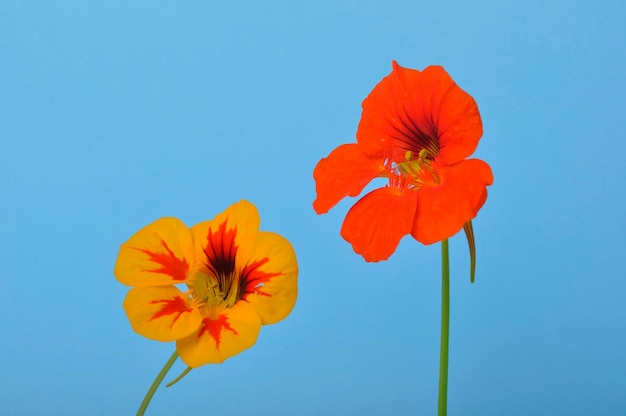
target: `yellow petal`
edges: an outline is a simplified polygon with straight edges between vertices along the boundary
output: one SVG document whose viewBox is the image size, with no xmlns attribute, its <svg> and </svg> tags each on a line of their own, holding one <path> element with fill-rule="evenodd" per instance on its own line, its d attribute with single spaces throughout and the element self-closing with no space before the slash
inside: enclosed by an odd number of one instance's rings
<svg viewBox="0 0 626 416">
<path fill-rule="evenodd" d="M 212 220 L 200 223 L 192 227 L 191 232 L 195 243 L 196 258 L 201 259 L 204 264 L 208 266 L 208 270 L 202 271 L 213 276 L 222 275 L 228 275 L 234 272 L 237 266 L 242 266 L 239 260 L 241 256 L 237 254 L 241 246 L 250 246 L 258 233 L 260 222 L 259 214 L 255 206 L 246 199 L 232 205 Z"/>
<path fill-rule="evenodd" d="M 151 339 L 161 341 L 173 341 L 185 337 L 198 329 L 202 321 L 202 314 L 196 309 L 191 307 L 186 296 L 174 286 L 157 286 L 153 287 L 147 287 L 131 288 L 124 301 L 123 305 L 132 327 L 139 334 Z"/>
<path fill-rule="evenodd" d="M 190 367 L 194 368 L 207 364 L 221 363 L 226 359 L 231 357 L 250 347 L 255 343 L 261 327 L 260 318 L 250 306 L 244 302 L 240 302 L 232 308 L 224 310 L 213 318 L 204 318 L 199 329 L 190 335 L 177 341 L 176 348 L 182 360 Z"/>
<path fill-rule="evenodd" d="M 289 241 L 277 234 L 269 232 L 260 232 L 252 245 L 241 250 L 241 258 L 246 260 L 246 264 L 240 273 L 243 294 L 242 299 L 250 304 L 259 315 L 263 324 L 273 324 L 285 318 L 291 311 L 295 304 L 297 296 L 297 283 L 298 267 L 295 253 Z"/>
<path fill-rule="evenodd" d="M 175 218 L 161 218 L 140 230 L 121 246 L 114 271 L 115 276 L 121 283 L 131 286 L 147 286 L 170 285 L 183 282 L 187 279 L 193 260 L 193 243 L 190 231 L 181 221 Z"/>
</svg>

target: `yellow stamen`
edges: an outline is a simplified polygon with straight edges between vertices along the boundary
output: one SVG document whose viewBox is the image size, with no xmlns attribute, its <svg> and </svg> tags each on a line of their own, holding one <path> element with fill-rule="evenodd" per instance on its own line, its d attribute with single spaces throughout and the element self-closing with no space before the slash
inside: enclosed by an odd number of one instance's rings
<svg viewBox="0 0 626 416">
<path fill-rule="evenodd" d="M 188 282 L 189 290 L 191 297 L 191 305 L 201 311 L 204 316 L 211 316 L 216 315 L 223 310 L 227 308 L 231 308 L 238 300 L 239 290 L 239 280 L 236 274 L 228 276 L 223 276 L 220 280 L 224 287 L 220 287 L 217 279 L 212 276 L 199 272 L 192 280 Z"/>
<path fill-rule="evenodd" d="M 410 187 L 414 188 L 418 188 L 424 185 L 425 182 L 432 180 L 424 175 L 425 172 L 430 173 L 434 181 L 439 182 L 436 173 L 431 165 L 430 152 L 426 149 L 420 149 L 416 159 L 414 156 L 414 152 L 410 150 L 405 151 L 405 161 L 395 163 L 395 168 L 398 174 L 410 180 Z"/>
</svg>

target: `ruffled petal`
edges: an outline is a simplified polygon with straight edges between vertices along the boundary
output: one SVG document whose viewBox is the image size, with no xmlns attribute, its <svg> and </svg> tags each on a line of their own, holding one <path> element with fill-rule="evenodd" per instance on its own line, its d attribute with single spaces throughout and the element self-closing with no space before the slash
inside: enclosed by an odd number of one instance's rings
<svg viewBox="0 0 626 416">
<path fill-rule="evenodd" d="M 475 217 L 487 198 L 487 187 L 493 183 L 493 176 L 489 165 L 478 159 L 469 159 L 444 168 L 439 171 L 440 185 L 434 186 L 428 185 L 421 188 L 417 191 L 417 210 L 411 233 L 414 238 L 424 244 L 431 244 L 448 238 L 460 231 L 463 225 Z"/>
<path fill-rule="evenodd" d="M 252 203 L 242 200 L 232 205 L 212 220 L 199 223 L 190 229 L 195 242 L 196 257 L 201 260 L 205 273 L 212 276 L 228 276 L 235 272 L 239 248 L 243 245 L 248 246 L 252 245 L 259 231 L 260 219 L 257 209 Z"/>
<path fill-rule="evenodd" d="M 147 287 L 131 288 L 124 301 L 123 305 L 132 327 L 137 333 L 150 339 L 167 342 L 182 338 L 197 330 L 202 320 L 201 313 L 196 309 L 191 307 L 186 296 L 174 286 L 157 286 L 155 287 Z"/>
<path fill-rule="evenodd" d="M 232 206 L 213 220 L 196 225 L 191 230 L 197 245 L 197 258 L 203 257 L 205 274 L 219 280 L 225 278 L 238 279 L 235 283 L 239 293 L 238 298 L 243 298 L 254 307 L 263 324 L 275 323 L 285 318 L 293 308 L 297 295 L 297 277 L 298 269 L 295 253 L 290 243 L 279 235 L 268 232 L 259 232 L 260 219 L 256 208 L 249 202 L 243 201 Z"/>
<path fill-rule="evenodd" d="M 428 149 L 432 155 L 436 154 L 439 150 L 437 127 L 433 119 L 431 104 L 432 100 L 430 86 L 421 81 L 424 76 L 421 71 L 403 68 L 394 61 L 392 72 L 379 82 L 363 102 L 363 110 L 357 133 L 358 142 L 368 147 L 373 147 L 377 146 L 391 150 L 391 159 L 395 161 L 403 160 L 407 149 L 416 153 L 423 149 Z"/>
<path fill-rule="evenodd" d="M 189 274 L 194 255 L 192 238 L 189 229 L 177 218 L 161 218 L 140 230 L 121 246 L 114 270 L 115 277 L 122 283 L 131 286 L 147 286 L 170 285 L 185 282 Z"/>
<path fill-rule="evenodd" d="M 297 283 L 298 267 L 295 253 L 289 241 L 277 234 L 269 232 L 260 232 L 251 247 L 242 247 L 241 255 L 242 263 L 239 269 L 240 285 L 242 292 L 242 299 L 249 303 L 261 318 L 263 324 L 273 324 L 285 318 L 291 311 L 295 304 L 297 296 Z"/>
<path fill-rule="evenodd" d="M 397 75 L 400 84 L 407 92 L 404 100 L 408 113 L 418 126 L 431 126 L 438 140 L 440 149 L 438 157 L 447 164 L 452 164 L 460 161 L 471 155 L 475 150 L 482 135 L 482 122 L 475 100 L 457 85 L 442 66 L 430 66 L 421 71 L 404 68 L 394 62 L 394 68 L 393 73 Z"/>
<path fill-rule="evenodd" d="M 317 196 L 313 204 L 315 211 L 319 214 L 325 213 L 345 197 L 358 195 L 370 181 L 385 171 L 384 156 L 366 153 L 362 147 L 357 144 L 344 144 L 335 149 L 325 158 L 321 159 L 315 168 L 314 173 Z"/>
<path fill-rule="evenodd" d="M 194 368 L 207 364 L 221 363 L 226 359 L 233 356 L 250 347 L 255 343 L 261 328 L 261 320 L 252 307 L 245 302 L 238 302 L 232 308 L 224 310 L 214 317 L 205 317 L 198 330 L 188 336 L 177 341 L 176 346 L 178 352 L 183 361 L 190 367 Z"/>
<path fill-rule="evenodd" d="M 459 88 L 443 68 L 439 66 L 431 66 L 421 71 L 402 67 L 394 61 L 392 72 L 377 85 L 363 103 L 363 111 L 357 134 L 357 141 L 369 149 L 377 147 L 392 150 L 392 160 L 402 161 L 407 150 L 417 152 L 425 148 L 433 156 L 437 155 L 448 164 L 456 163 L 473 153 L 482 134 L 482 125 L 477 106 L 472 97 Z"/>
<path fill-rule="evenodd" d="M 364 257 L 366 261 L 373 262 L 387 259 L 395 250 L 402 237 L 410 233 L 416 210 L 416 192 L 409 190 L 403 190 L 393 187 L 385 187 L 373 191 L 363 197 L 351 208 L 347 214 L 341 230 L 342 237 L 352 244 L 354 251 Z"/>
</svg>

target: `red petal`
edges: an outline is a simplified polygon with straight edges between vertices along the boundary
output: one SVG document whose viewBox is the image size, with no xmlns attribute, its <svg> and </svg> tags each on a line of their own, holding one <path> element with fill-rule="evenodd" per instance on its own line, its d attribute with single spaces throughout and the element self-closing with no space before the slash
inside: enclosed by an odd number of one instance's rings
<svg viewBox="0 0 626 416">
<path fill-rule="evenodd" d="M 351 243 L 355 252 L 362 255 L 366 261 L 373 262 L 387 259 L 395 250 L 402 237 L 410 233 L 414 218 L 417 203 L 416 197 L 417 193 L 409 190 L 404 191 L 394 187 L 385 187 L 373 191 L 366 195 L 355 204 L 347 214 L 340 233 L 347 241 Z"/>
<path fill-rule="evenodd" d="M 473 153 L 483 132 L 479 111 L 472 97 L 459 88 L 443 68 L 439 66 L 432 66 L 420 71 L 401 67 L 394 60 L 392 73 L 383 79 L 363 102 L 363 111 L 357 134 L 358 142 L 368 148 L 393 149 L 393 160 L 403 160 L 406 150 L 417 152 L 425 148 L 436 154 L 447 164 L 456 163 Z"/>
<path fill-rule="evenodd" d="M 442 168 L 438 173 L 442 184 L 434 186 L 424 186 L 417 191 L 417 210 L 411 233 L 414 238 L 424 244 L 430 244 L 441 241 L 454 235 L 462 228 L 464 224 L 475 217 L 487 198 L 487 187 L 493 183 L 493 176 L 489 165 L 478 159 L 469 159 L 448 167 Z"/>
<path fill-rule="evenodd" d="M 328 157 L 320 160 L 314 171 L 314 177 L 316 184 L 317 197 L 313 204 L 315 211 L 319 214 L 325 213 L 342 199 L 347 196 L 357 196 L 369 182 L 385 170 L 384 158 L 366 154 L 358 144 L 344 144 L 333 150 Z"/>
</svg>

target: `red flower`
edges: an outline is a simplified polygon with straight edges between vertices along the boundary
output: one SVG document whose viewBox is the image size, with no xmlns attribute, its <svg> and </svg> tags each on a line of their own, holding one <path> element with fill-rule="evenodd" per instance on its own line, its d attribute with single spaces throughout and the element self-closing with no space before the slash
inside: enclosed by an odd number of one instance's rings
<svg viewBox="0 0 626 416">
<path fill-rule="evenodd" d="M 388 178 L 388 184 L 365 195 L 348 211 L 340 233 L 367 261 L 385 260 L 394 252 L 401 238 L 408 234 L 424 244 L 430 244 L 447 239 L 456 233 L 475 217 L 487 198 L 487 186 L 492 184 L 493 178 L 489 165 L 479 159 L 465 159 L 474 152 L 482 133 L 482 124 L 477 106 L 472 97 L 458 87 L 442 67 L 432 66 L 421 71 L 403 68 L 394 61 L 392 72 L 381 81 L 363 102 L 363 110 L 357 133 L 357 143 L 341 145 L 319 162 L 314 171 L 317 195 L 313 205 L 318 214 L 326 213 L 344 197 L 358 195 L 371 180 L 378 177 Z"/>
</svg>

